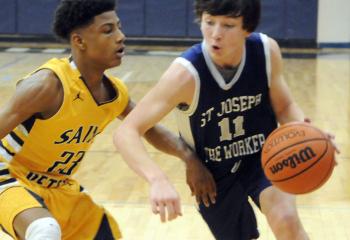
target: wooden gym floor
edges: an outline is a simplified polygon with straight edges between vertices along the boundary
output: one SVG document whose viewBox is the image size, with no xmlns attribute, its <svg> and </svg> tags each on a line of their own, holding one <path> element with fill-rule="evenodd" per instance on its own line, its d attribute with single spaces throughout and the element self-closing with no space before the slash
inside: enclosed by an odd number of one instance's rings
<svg viewBox="0 0 350 240">
<path fill-rule="evenodd" d="M 338 164 L 330 180 L 320 189 L 315 192 L 297 197 L 299 214 L 306 229 L 311 239 L 324 240 L 334 239 L 341 240 L 350 240 L 350 102 L 350 49 L 296 50 L 284 51 L 285 77 L 297 101 L 316 126 L 332 132 L 336 135 L 336 140 L 342 152 L 337 158 Z M 148 185 L 129 169 L 115 150 L 112 144 L 112 132 L 119 124 L 117 119 L 96 140 L 92 148 L 75 177 L 80 180 L 97 202 L 103 204 L 118 220 L 125 240 L 209 240 L 213 239 L 209 231 L 196 210 L 195 203 L 186 184 L 184 167 L 180 160 L 163 154 L 148 146 L 149 151 L 153 157 L 165 171 L 181 195 L 184 216 L 169 223 L 161 224 L 157 216 L 152 215 L 148 199 Z M 124 80 L 129 88 L 132 99 L 139 100 L 158 79 L 164 70 L 180 52 L 174 51 L 157 51 L 144 52 L 133 51 L 125 57 L 121 66 L 109 71 Z M 15 81 L 28 73 L 50 58 L 67 56 L 67 53 L 60 53 L 62 49 L 54 49 L 43 51 L 11 48 L 0 51 L 0 105 L 4 104 L 9 98 L 14 89 Z M 263 216 L 257 209 L 257 214 L 262 240 L 270 240 L 274 238 Z M 173 117 L 170 113 L 162 123 L 169 128 L 176 131 L 176 125 Z M 10 239 L 0 232 L 0 240 Z"/>
</svg>

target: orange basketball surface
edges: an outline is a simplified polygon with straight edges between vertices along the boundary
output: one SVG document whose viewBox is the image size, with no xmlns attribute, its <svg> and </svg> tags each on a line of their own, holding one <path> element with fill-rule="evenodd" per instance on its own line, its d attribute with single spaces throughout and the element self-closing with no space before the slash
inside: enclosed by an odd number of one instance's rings
<svg viewBox="0 0 350 240">
<path fill-rule="evenodd" d="M 322 131 L 308 123 L 300 122 L 293 122 L 281 126 L 273 131 L 267 138 L 262 151 L 262 166 L 267 177 L 272 183 L 283 191 L 295 194 L 307 193 L 315 190 L 323 185 L 328 179 L 333 171 L 334 163 L 334 147 L 326 136 Z"/>
</svg>

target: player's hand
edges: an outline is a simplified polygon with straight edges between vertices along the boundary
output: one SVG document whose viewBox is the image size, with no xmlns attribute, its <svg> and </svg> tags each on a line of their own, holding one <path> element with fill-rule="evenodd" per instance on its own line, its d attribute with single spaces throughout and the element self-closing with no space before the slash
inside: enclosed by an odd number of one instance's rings
<svg viewBox="0 0 350 240">
<path fill-rule="evenodd" d="M 338 146 L 335 141 L 335 135 L 331 133 L 327 132 L 325 132 L 326 136 L 329 140 L 333 146 L 337 154 L 341 153 L 340 152 L 340 150 Z"/>
<path fill-rule="evenodd" d="M 327 132 L 325 132 L 326 136 L 328 139 L 330 143 L 331 143 L 335 150 L 335 153 L 339 154 L 340 152 L 339 148 L 336 143 L 335 140 L 335 135 L 331 133 Z M 334 156 L 334 164 L 335 166 L 339 164 L 338 163 L 336 156 Z"/>
<path fill-rule="evenodd" d="M 150 198 L 152 209 L 152 213 L 160 215 L 161 222 L 171 221 L 172 220 L 179 216 L 182 216 L 180 198 L 174 187 L 172 185 L 167 179 L 157 180 L 152 182 L 150 187 Z"/>
<path fill-rule="evenodd" d="M 189 185 L 192 195 L 196 197 L 197 204 L 203 203 L 207 208 L 211 204 L 215 204 L 216 200 L 216 184 L 214 179 L 212 175 L 206 167 L 202 163 L 197 157 L 193 157 L 190 161 L 187 161 L 186 168 L 186 172 L 187 184 Z"/>
<path fill-rule="evenodd" d="M 336 153 L 339 154 L 340 152 L 340 150 L 338 146 L 335 141 L 335 135 L 331 133 L 326 131 L 327 132 L 324 132 L 327 138 L 330 142 L 334 148 Z M 311 119 L 310 118 L 306 118 L 305 117 L 304 122 L 309 123 L 311 123 Z M 335 165 L 337 165 L 336 157 L 334 157 L 335 161 Z"/>
</svg>

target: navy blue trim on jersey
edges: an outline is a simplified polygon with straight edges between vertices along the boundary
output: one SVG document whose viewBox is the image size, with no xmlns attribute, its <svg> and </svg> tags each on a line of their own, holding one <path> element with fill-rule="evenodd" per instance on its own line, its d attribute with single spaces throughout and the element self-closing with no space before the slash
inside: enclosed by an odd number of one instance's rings
<svg viewBox="0 0 350 240">
<path fill-rule="evenodd" d="M 15 140 L 15 142 L 21 146 L 23 146 L 24 142 L 14 131 L 12 131 L 9 133 L 11 137 Z"/>
<path fill-rule="evenodd" d="M 0 226 L 1 230 L 10 236 L 15 237 L 13 236 L 0 224 Z"/>
<path fill-rule="evenodd" d="M 1 140 L 0 141 L 0 147 L 4 149 L 7 153 L 8 154 L 12 156 L 13 156 L 16 154 L 12 152 L 10 150 L 4 146 Z"/>
<path fill-rule="evenodd" d="M 8 175 L 9 174 L 9 170 L 7 169 L 4 169 L 0 170 L 0 176 L 4 175 Z"/>
<path fill-rule="evenodd" d="M 36 119 L 35 115 L 32 116 L 23 122 L 22 125 L 24 126 L 28 133 L 30 132 L 34 124 Z"/>
<path fill-rule="evenodd" d="M 99 228 L 97 233 L 94 239 L 95 240 L 111 240 L 115 239 L 112 232 L 111 228 L 109 224 L 108 218 L 107 218 L 106 214 L 104 214 Z"/>
<path fill-rule="evenodd" d="M 0 182 L 0 186 L 7 185 L 5 184 L 13 183 L 17 181 L 15 178 L 11 178 Z"/>
</svg>

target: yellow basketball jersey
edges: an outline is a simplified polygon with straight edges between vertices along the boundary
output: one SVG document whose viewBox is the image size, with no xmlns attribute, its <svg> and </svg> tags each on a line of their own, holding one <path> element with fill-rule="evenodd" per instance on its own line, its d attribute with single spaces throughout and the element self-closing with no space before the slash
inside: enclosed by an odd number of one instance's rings
<svg viewBox="0 0 350 240">
<path fill-rule="evenodd" d="M 62 83 L 64 94 L 63 102 L 59 110 L 55 115 L 48 119 L 44 120 L 32 117 L 18 126 L 0 141 L 0 167 L 8 167 L 12 176 L 28 184 L 39 185 L 46 188 L 55 188 L 65 185 L 70 178 L 69 177 L 78 169 L 79 165 L 94 139 L 108 124 L 124 111 L 128 102 L 128 95 L 126 86 L 119 79 L 109 76 L 105 78 L 114 88 L 116 94 L 114 98 L 108 102 L 98 104 L 83 81 L 80 73 L 73 62 L 66 58 L 61 59 L 52 59 L 37 69 L 50 69 L 55 73 Z"/>
</svg>

